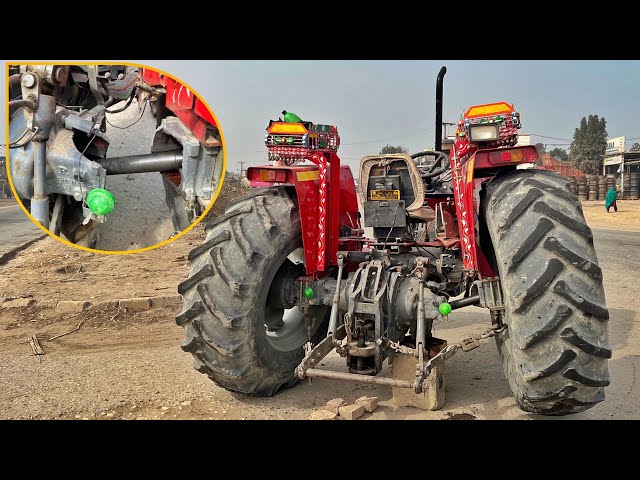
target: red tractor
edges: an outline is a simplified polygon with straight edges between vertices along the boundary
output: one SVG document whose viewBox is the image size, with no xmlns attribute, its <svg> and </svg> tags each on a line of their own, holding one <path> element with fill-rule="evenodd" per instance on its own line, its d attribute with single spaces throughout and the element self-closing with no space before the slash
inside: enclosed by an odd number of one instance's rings
<svg viewBox="0 0 640 480">
<path fill-rule="evenodd" d="M 431 371 L 459 350 L 471 350 L 481 338 L 495 337 L 506 375 L 518 406 L 527 412 L 560 415 L 584 411 L 604 399 L 604 387 L 609 384 L 607 364 L 611 354 L 607 330 L 608 311 L 591 231 L 585 221 L 580 202 L 563 176 L 550 172 L 516 167 L 537 161 L 538 153 L 534 146 L 516 146 L 521 117 L 505 102 L 470 107 L 459 123 L 448 153 L 442 149 L 442 86 L 446 67 L 438 75 L 436 90 L 436 149 L 410 154 L 373 155 L 362 158 L 357 190 L 349 167 L 339 164 L 339 136 L 335 126 L 313 124 L 285 112 L 284 121 L 272 121 L 267 130 L 266 143 L 272 165 L 247 169 L 247 177 L 253 187 L 249 194 L 230 203 L 225 214 L 208 223 L 206 241 L 190 252 L 191 274 L 179 287 L 185 306 L 175 320 L 187 330 L 183 349 L 195 356 L 195 368 L 226 389 L 257 395 L 272 395 L 304 378 L 340 379 L 409 388 L 423 393 Z M 485 334 L 451 346 L 432 335 L 432 326 L 455 309 L 473 305 L 489 309 L 492 326 Z M 415 377 L 405 380 L 377 376 L 386 358 L 391 363 L 402 357 L 415 363 Z M 333 350 L 346 359 L 348 373 L 317 368 L 321 360 Z M 372 229 L 372 238 L 365 238 L 364 227 Z"/>
</svg>

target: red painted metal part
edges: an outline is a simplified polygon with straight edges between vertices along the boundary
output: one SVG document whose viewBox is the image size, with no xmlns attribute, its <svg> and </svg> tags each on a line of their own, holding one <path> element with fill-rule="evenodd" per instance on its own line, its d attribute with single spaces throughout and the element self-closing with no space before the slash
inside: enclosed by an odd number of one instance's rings
<svg viewBox="0 0 640 480">
<path fill-rule="evenodd" d="M 476 230 L 478 206 L 475 197 L 476 192 L 481 188 L 482 181 L 476 181 L 475 177 L 476 173 L 483 170 L 516 165 L 520 163 L 529 163 L 536 160 L 538 156 L 535 146 L 484 149 L 478 150 L 469 147 L 474 144 L 464 142 L 456 142 L 451 151 L 450 160 L 452 172 L 454 194 L 458 224 L 460 235 L 463 263 L 465 269 L 474 272 L 479 272 L 481 277 L 486 276 L 495 276 L 491 268 L 477 245 Z M 510 159 L 515 155 L 516 161 Z"/>
<path fill-rule="evenodd" d="M 479 279 L 486 278 L 496 277 L 497 275 L 493 270 L 485 256 L 481 248 L 477 248 L 476 252 L 477 256 L 478 269 L 479 273 Z"/>
<path fill-rule="evenodd" d="M 258 167 L 248 167 L 246 176 L 252 187 L 261 187 L 277 185 L 295 186 L 300 217 L 307 276 L 317 272 L 317 257 L 318 207 L 319 177 L 317 165 L 293 166 L 273 166 L 267 165 Z M 268 182 L 259 180 L 261 171 L 286 171 L 286 178 L 284 182 Z"/>
<path fill-rule="evenodd" d="M 328 193 L 327 160 L 325 156 L 321 154 L 312 154 L 309 159 L 314 163 L 318 165 L 319 169 L 319 183 L 318 206 L 318 219 L 317 226 L 318 232 L 317 236 L 316 271 L 324 271 L 325 267 L 326 244 L 327 242 L 328 212 L 329 204 Z M 332 183 L 332 185 L 339 186 L 339 183 Z"/>
<path fill-rule="evenodd" d="M 147 85 L 156 87 L 160 86 L 165 88 L 166 92 L 166 107 L 174 113 L 205 146 L 213 147 L 222 145 L 217 132 L 217 125 L 211 113 L 204 103 L 188 88 L 177 81 L 157 71 L 146 68 L 142 69 L 141 78 Z"/>
<path fill-rule="evenodd" d="M 262 181 L 260 171 L 287 171 L 285 180 L 276 184 L 295 187 L 300 215 L 307 275 L 317 278 L 331 265 L 337 265 L 337 254 L 339 243 L 356 248 L 359 243 L 359 239 L 347 237 L 340 239 L 340 232 L 346 227 L 358 230 L 360 226 L 355 186 L 350 168 L 341 165 L 338 157 L 335 153 L 325 154 L 310 153 L 308 159 L 317 165 L 271 166 L 251 167 L 247 169 L 247 176 L 251 186 L 272 186 L 275 182 Z M 323 174 L 323 164 L 325 169 Z"/>
<path fill-rule="evenodd" d="M 478 270 L 477 264 L 476 247 L 474 210 L 473 206 L 474 188 L 473 176 L 474 172 L 474 156 L 463 158 L 459 157 L 455 144 L 451 150 L 450 159 L 457 219 L 461 243 L 462 256 L 464 269 L 475 272 Z"/>
</svg>

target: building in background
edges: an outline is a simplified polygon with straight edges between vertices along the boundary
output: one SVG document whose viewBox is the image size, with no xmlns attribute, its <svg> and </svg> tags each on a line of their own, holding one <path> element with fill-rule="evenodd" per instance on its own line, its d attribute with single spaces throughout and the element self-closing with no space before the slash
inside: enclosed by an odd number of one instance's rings
<svg viewBox="0 0 640 480">
<path fill-rule="evenodd" d="M 607 139 L 607 144 L 604 157 L 603 168 L 603 174 L 614 174 L 617 176 L 622 170 L 621 166 L 623 164 L 625 149 L 625 136 L 621 136 Z"/>
<path fill-rule="evenodd" d="M 625 182 L 624 177 L 632 173 L 636 174 L 640 173 L 640 151 L 633 152 L 629 151 L 634 141 L 627 141 L 626 136 L 607 138 L 607 146 L 605 152 L 603 164 L 603 169 L 602 173 L 606 175 L 608 174 L 615 175 L 617 183 L 623 194 L 628 181 Z"/>
<path fill-rule="evenodd" d="M 6 160 L 5 149 L 4 145 L 0 145 L 0 198 L 12 198 L 10 185 L 7 178 L 6 167 Z"/>
</svg>

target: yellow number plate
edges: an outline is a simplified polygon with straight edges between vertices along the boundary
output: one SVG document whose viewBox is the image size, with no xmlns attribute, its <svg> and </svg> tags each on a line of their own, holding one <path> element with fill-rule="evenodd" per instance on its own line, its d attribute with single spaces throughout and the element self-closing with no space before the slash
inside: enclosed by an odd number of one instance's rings
<svg viewBox="0 0 640 480">
<path fill-rule="evenodd" d="M 400 190 L 373 190 L 369 193 L 371 193 L 371 200 L 400 200 Z"/>
</svg>

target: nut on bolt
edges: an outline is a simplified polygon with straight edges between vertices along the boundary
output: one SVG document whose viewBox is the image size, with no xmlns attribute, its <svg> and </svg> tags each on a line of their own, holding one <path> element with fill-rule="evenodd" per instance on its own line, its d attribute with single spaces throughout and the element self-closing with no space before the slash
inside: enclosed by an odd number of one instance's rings
<svg viewBox="0 0 640 480">
<path fill-rule="evenodd" d="M 35 85 L 36 81 L 35 77 L 32 73 L 27 73 L 23 75 L 22 80 L 22 84 L 27 88 L 31 88 Z"/>
</svg>

